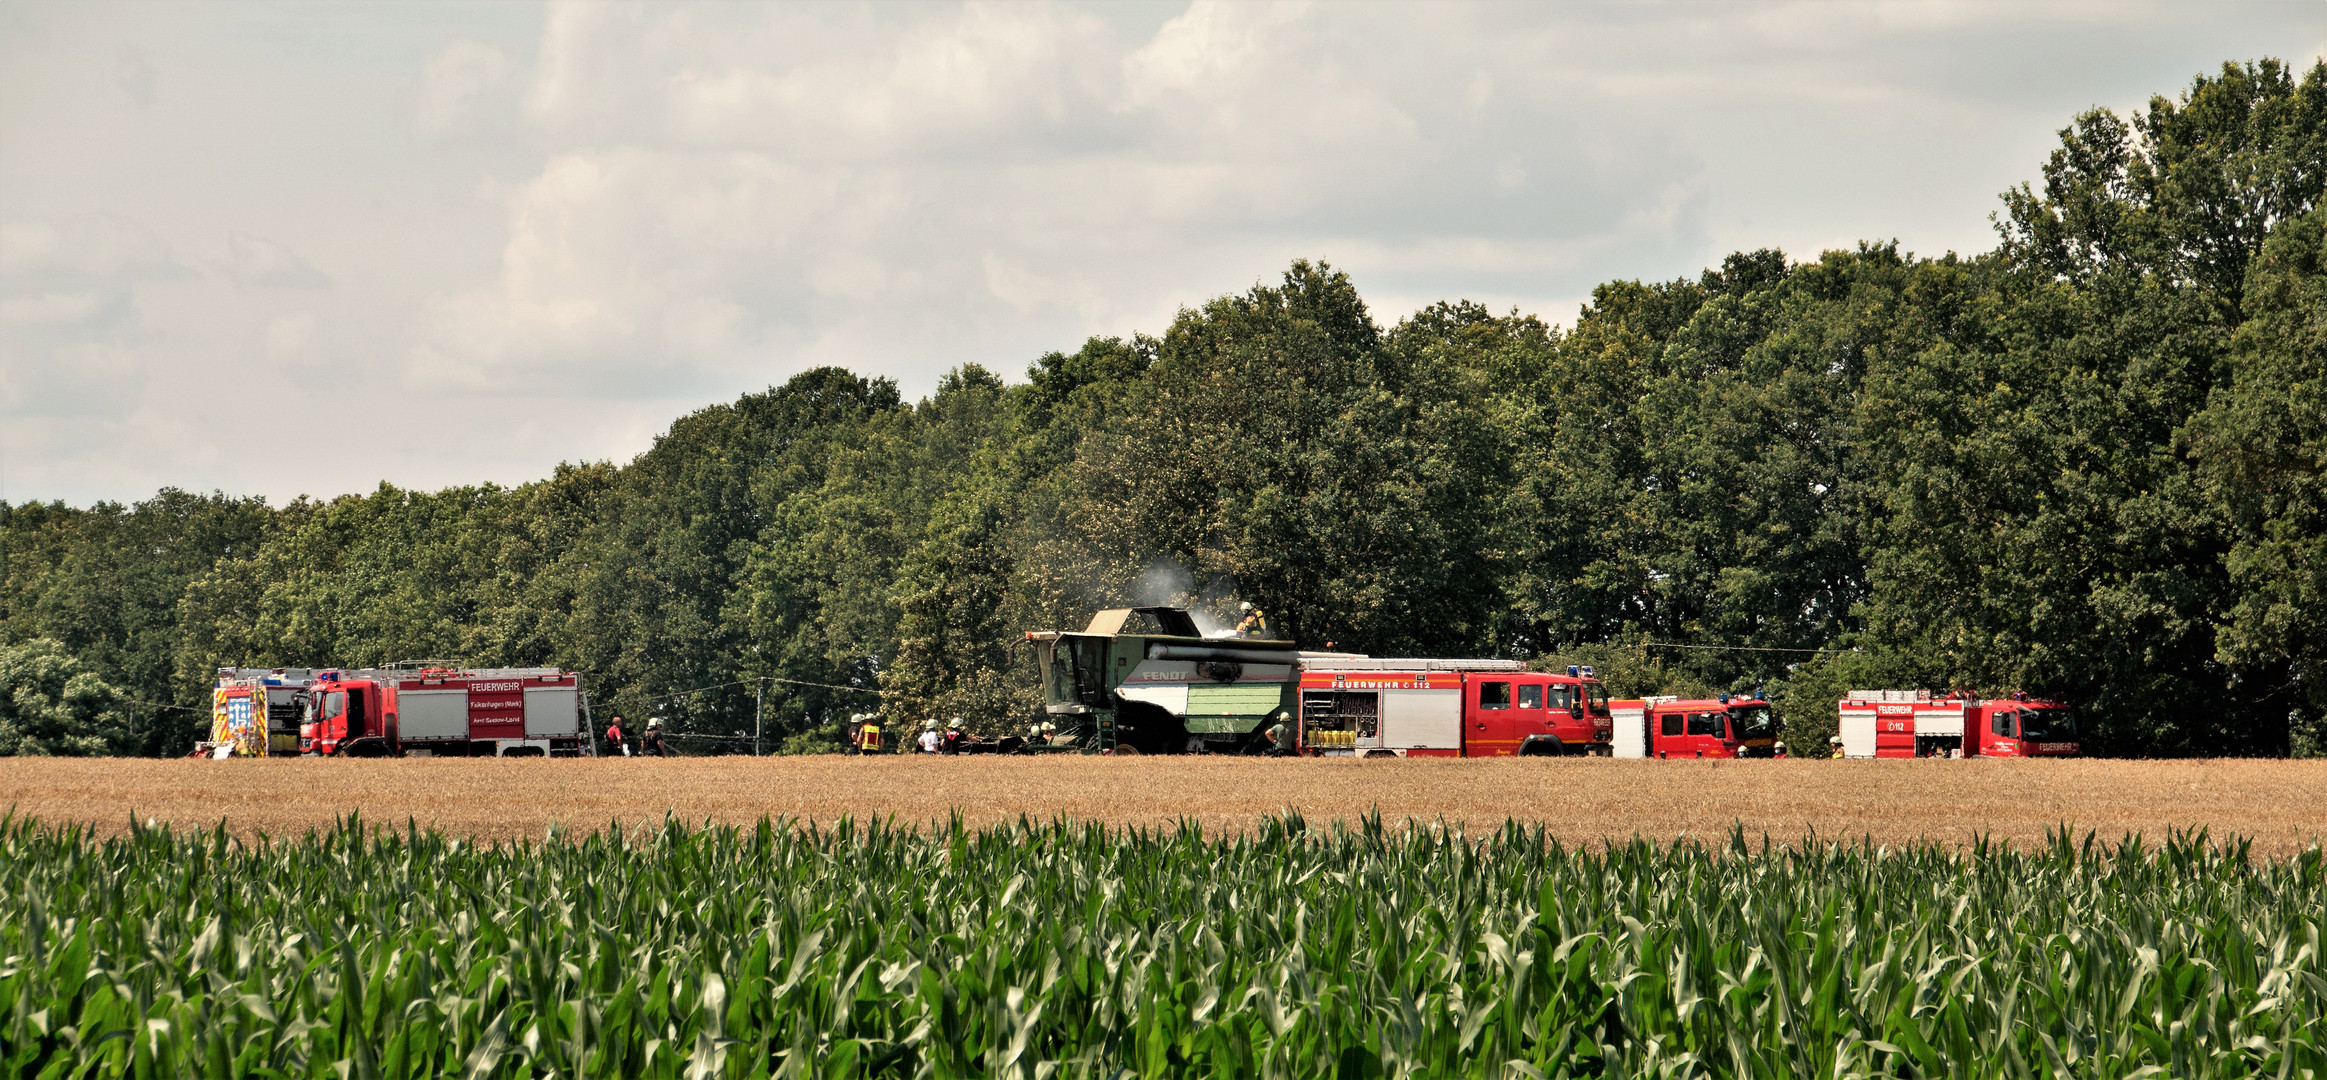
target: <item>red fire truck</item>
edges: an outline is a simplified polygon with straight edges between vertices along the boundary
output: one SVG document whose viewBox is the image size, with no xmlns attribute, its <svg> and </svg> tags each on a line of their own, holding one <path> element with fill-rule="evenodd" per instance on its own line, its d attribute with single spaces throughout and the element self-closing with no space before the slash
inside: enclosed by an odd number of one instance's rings
<svg viewBox="0 0 2327 1080">
<path fill-rule="evenodd" d="M 593 747 L 584 726 L 579 675 L 556 668 L 512 668 L 508 669 L 324 670 L 307 687 L 299 733 L 300 752 L 318 755 L 364 757 L 401 756 L 583 756 Z"/>
<path fill-rule="evenodd" d="M 1604 689 L 1588 668 L 1571 667 L 1565 674 L 1527 671 L 1516 661 L 1486 660 L 1367 658 L 1343 655 L 1300 658 L 1298 743 L 1305 752 L 1333 756 L 1548 756 L 1607 752 L 1610 729 L 1609 703 Z"/>
<path fill-rule="evenodd" d="M 1965 757 L 2065 757 L 2079 754 L 2076 714 L 2063 703 L 2016 694 L 2007 699 L 1980 699 L 1962 695 L 1935 695 L 1927 690 L 1853 690 L 1839 702 L 1839 730 L 1845 758 Z"/>
<path fill-rule="evenodd" d="M 1785 724 L 1774 716 L 1770 703 L 1762 697 L 1731 697 L 1726 693 L 1715 699 L 1683 699 L 1665 696 L 1612 702 L 1614 721 L 1612 756 L 1624 758 L 1766 758 L 1774 756 L 1777 736 Z"/>
</svg>

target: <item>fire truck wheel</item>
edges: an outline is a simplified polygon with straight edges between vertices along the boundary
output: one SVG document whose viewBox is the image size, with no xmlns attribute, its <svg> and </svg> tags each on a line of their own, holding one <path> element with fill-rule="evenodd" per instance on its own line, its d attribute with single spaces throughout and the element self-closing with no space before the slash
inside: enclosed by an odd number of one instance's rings
<svg viewBox="0 0 2327 1080">
<path fill-rule="evenodd" d="M 1521 756 L 1546 757 L 1554 757 L 1563 755 L 1565 751 L 1560 741 L 1554 736 L 1544 738 L 1532 738 L 1525 742 L 1521 749 Z"/>
</svg>

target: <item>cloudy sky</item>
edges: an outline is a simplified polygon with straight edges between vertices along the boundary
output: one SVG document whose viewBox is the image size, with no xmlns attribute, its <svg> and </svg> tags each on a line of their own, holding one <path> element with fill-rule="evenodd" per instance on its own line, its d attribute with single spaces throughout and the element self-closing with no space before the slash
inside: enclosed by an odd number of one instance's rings
<svg viewBox="0 0 2327 1080">
<path fill-rule="evenodd" d="M 894 378 L 915 397 L 952 366 L 976 361 L 1015 379 L 1040 352 L 1166 325 L 1177 308 L 1272 277 L 1297 256 L 1348 269 L 1384 324 L 1434 299 L 1469 298 L 1566 322 L 1598 281 L 1690 275 L 1732 250 L 1777 246 L 1800 259 L 1863 239 L 1895 239 L 1919 254 L 1989 249 L 1996 193 L 2035 174 L 2058 127 L 2090 105 L 2126 110 L 2232 58 L 2316 58 L 2327 45 L 2327 8 L 2316 1 L 2260 4 L 1796 3 L 1366 5 L 1241 3 L 706 5 L 31 3 L 0 1 L 0 499 L 129 502 L 165 485 L 272 497 L 538 478 L 561 460 L 628 460 L 678 415 L 826 363 Z"/>
</svg>

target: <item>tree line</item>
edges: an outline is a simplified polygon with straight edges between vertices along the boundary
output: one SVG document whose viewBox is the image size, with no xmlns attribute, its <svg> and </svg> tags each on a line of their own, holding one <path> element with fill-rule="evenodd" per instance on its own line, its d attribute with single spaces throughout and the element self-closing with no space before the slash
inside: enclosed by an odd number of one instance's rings
<svg viewBox="0 0 2327 1080">
<path fill-rule="evenodd" d="M 876 706 L 896 720 L 959 715 L 986 731 L 1024 724 L 1041 701 L 1020 631 L 1078 627 L 1095 607 L 1179 601 L 1216 613 L 1249 598 L 1304 644 L 1392 655 L 1491 655 L 1597 666 L 1618 694 L 1768 691 L 1800 742 L 1822 738 L 1847 687 L 1904 686 L 2058 695 L 2082 707 L 2088 749 L 2125 756 L 2327 752 L 2327 209 L 2327 69 L 2263 61 L 2227 65 L 2124 119 L 2104 109 L 2074 117 L 2036 179 L 2003 194 L 1992 252 L 1924 258 L 1878 242 L 1797 262 L 1774 250 L 1735 254 L 1693 279 L 1603 284 L 1571 328 L 1466 302 L 1439 302 L 1384 326 L 1343 271 L 1300 260 L 1276 281 L 1183 310 L 1159 336 L 1105 337 L 1035 359 L 1018 383 L 964 364 L 915 402 L 889 382 L 826 367 L 679 419 L 633 462 L 565 465 L 540 481 L 291 501 L 165 490 L 135 505 L 0 505 L 0 753 L 181 753 L 207 728 L 208 688 L 217 666 L 362 665 L 419 659 L 580 669 L 600 702 L 690 735 L 748 735 L 763 687 L 769 732 L 794 750 L 830 746 L 844 717 Z"/>
</svg>

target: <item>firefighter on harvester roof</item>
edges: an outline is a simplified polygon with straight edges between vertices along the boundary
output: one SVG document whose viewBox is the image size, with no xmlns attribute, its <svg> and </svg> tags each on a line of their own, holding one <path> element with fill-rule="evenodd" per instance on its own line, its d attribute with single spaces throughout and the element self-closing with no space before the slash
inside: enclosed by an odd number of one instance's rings
<svg viewBox="0 0 2327 1080">
<path fill-rule="evenodd" d="M 1262 637 L 1267 633 L 1266 614 L 1249 602 L 1242 602 L 1239 607 L 1244 616 L 1234 630 L 1239 637 Z"/>
</svg>

